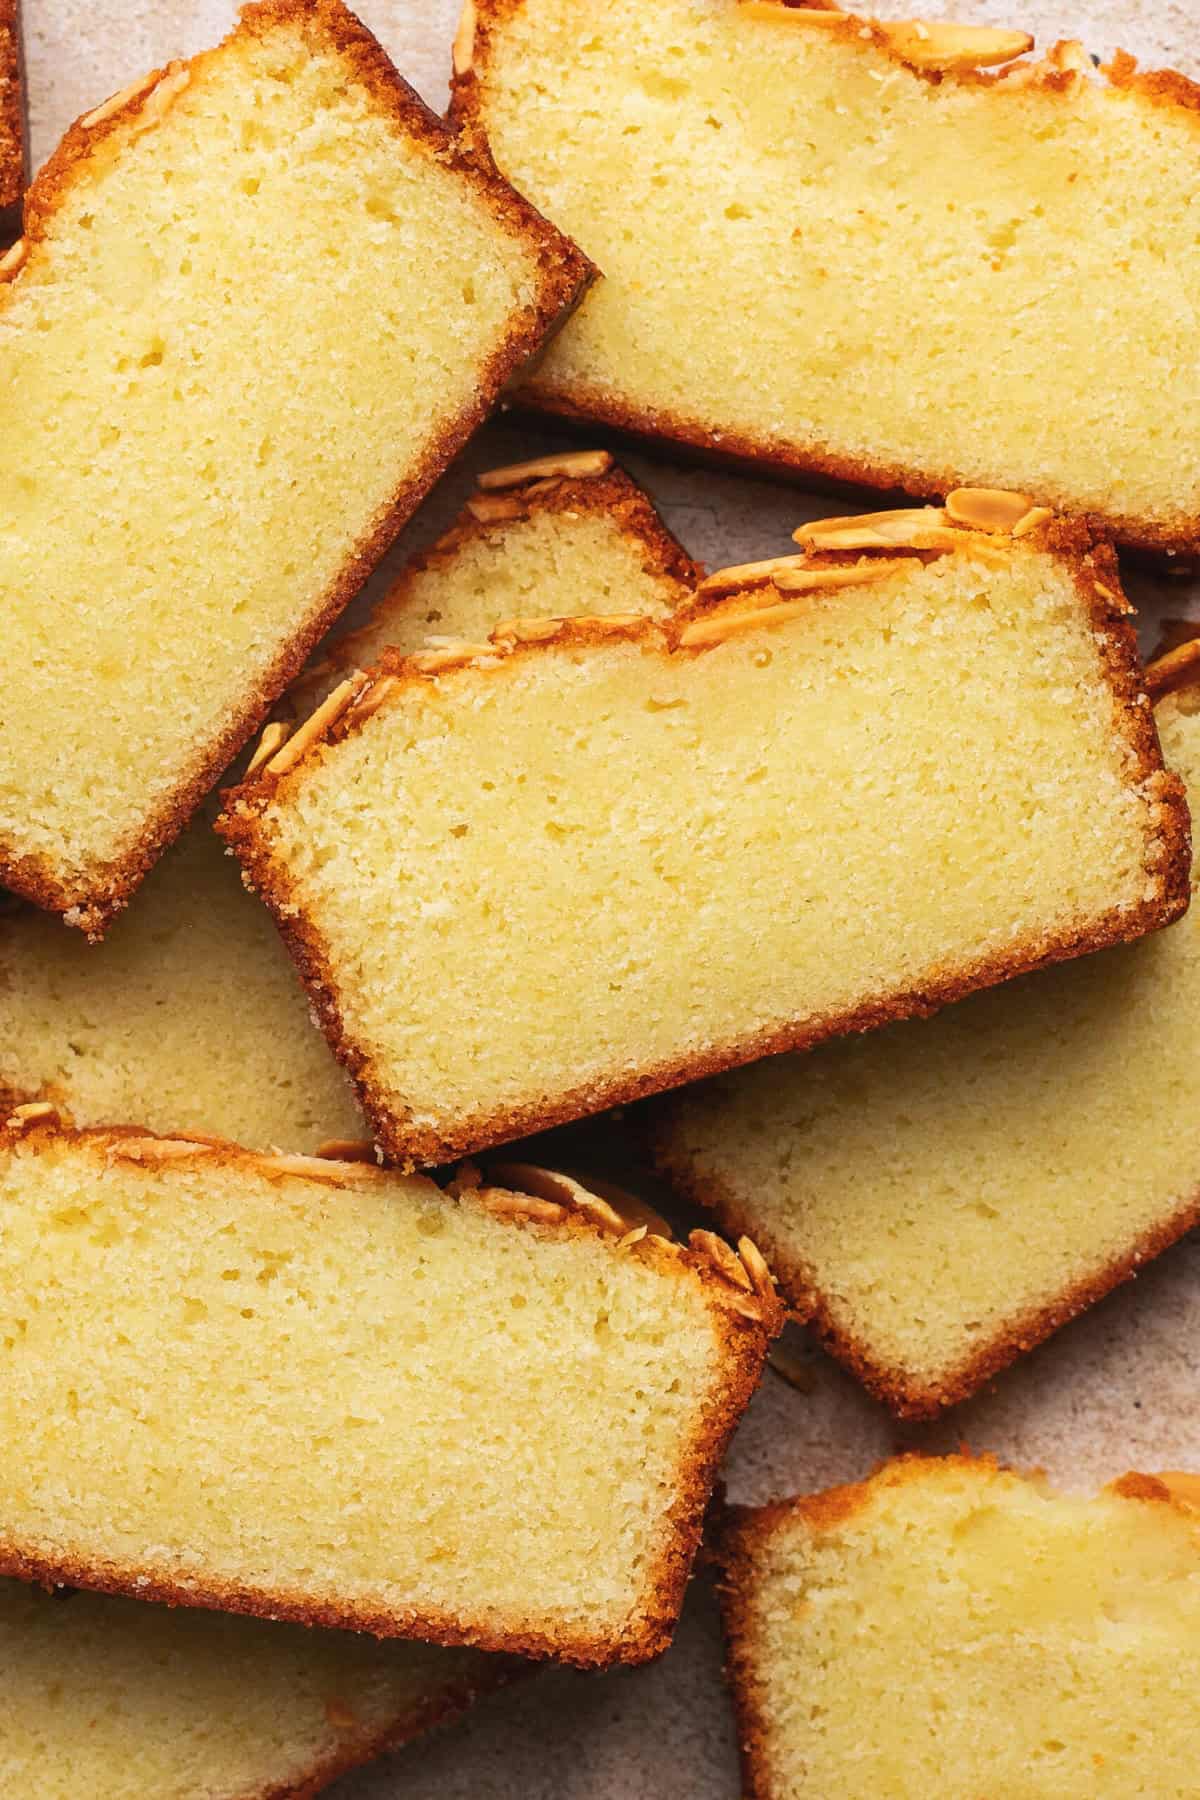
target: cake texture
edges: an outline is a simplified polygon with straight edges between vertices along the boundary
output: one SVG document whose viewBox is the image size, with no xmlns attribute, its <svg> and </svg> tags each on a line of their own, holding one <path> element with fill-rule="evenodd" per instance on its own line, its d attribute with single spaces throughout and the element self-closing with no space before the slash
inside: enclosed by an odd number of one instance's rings
<svg viewBox="0 0 1200 1800">
<path fill-rule="evenodd" d="M 20 231 L 21 205 L 26 173 L 26 111 L 23 79 L 20 10 L 19 0 L 0 0 L 0 249 Z"/>
<path fill-rule="evenodd" d="M 412 558 L 363 626 L 332 641 L 293 686 L 288 697 L 297 711 L 307 711 L 352 671 L 372 665 L 388 647 L 407 653 L 423 649 L 432 636 L 476 640 L 509 619 L 533 613 L 569 616 L 612 609 L 663 617 L 689 598 L 702 573 L 671 535 L 647 496 L 602 450 L 549 456 L 488 471 L 452 529 L 429 550 Z"/>
<path fill-rule="evenodd" d="M 775 1059 L 658 1102 L 645 1120 L 659 1170 L 688 1199 L 713 1206 L 722 1229 L 750 1232 L 766 1254 L 793 1308 L 887 1406 L 917 1418 L 966 1398 L 990 1376 L 1110 1290 L 1200 1221 L 1200 918 L 1194 909 L 1165 933 L 971 999 L 935 1018 L 824 1048 L 812 1057 Z M 1200 792 L 1200 644 L 1192 643 L 1147 671 L 1166 760 L 1192 793 Z M 1148 1071 L 1133 1098 L 1128 1073 Z"/>
<path fill-rule="evenodd" d="M 340 0 L 261 0 L 220 47 L 137 82 L 75 124 L 27 193 L 25 233 L 0 264 L 0 661 L 12 673 L 0 728 L 0 882 L 97 936 L 301 665 L 518 364 L 531 353 L 586 279 L 584 260 L 501 181 L 455 146 Z"/>
<path fill-rule="evenodd" d="M 165 854 L 99 951 L 51 916 L 25 904 L 0 914 L 0 1115 L 21 1101 L 51 1099 L 80 1126 L 136 1120 L 153 1131 L 208 1132 L 256 1149 L 314 1150 L 329 1139 L 362 1139 L 367 1131 L 348 1081 L 312 1022 L 303 989 L 270 921 L 242 888 L 237 869 L 202 815 Z"/>
<path fill-rule="evenodd" d="M 596 261 L 606 276 L 520 389 L 527 404 L 799 475 L 940 495 L 961 482 L 1025 489 L 1142 549 L 1195 553 L 1200 546 L 1200 455 L 1192 425 L 1200 394 L 1191 299 L 1200 280 L 1194 200 L 1200 175 L 1200 89 L 1174 72 L 1139 74 L 1128 55 L 1098 73 L 1078 43 L 1059 43 L 1038 63 L 1025 31 L 889 21 L 763 0 L 615 0 L 600 13 L 586 0 L 470 0 L 456 55 L 454 116 L 468 142 L 487 143 L 501 169 Z"/>
<path fill-rule="evenodd" d="M 1192 1800 L 1196 1790 L 1194 1692 L 1200 1676 L 1200 1477 L 1127 1475 L 1092 1499 L 1056 1493 L 1041 1480 L 961 1457 L 897 1459 L 861 1484 L 729 1515 L 721 1546 L 730 1681 L 738 1714 L 746 1800 L 909 1800 L 934 1792 L 955 1800 L 1002 1794 L 1006 1800 L 1059 1800 L 1067 1794 L 1114 1800 Z"/>
<path fill-rule="evenodd" d="M 1016 495 L 954 495 L 941 507 L 805 527 L 806 554 L 708 577 L 693 603 L 663 622 L 631 617 L 511 621 L 486 644 L 445 645 L 407 659 L 387 652 L 371 676 L 350 676 L 246 784 L 228 794 L 219 826 L 278 920 L 381 1143 L 398 1162 L 432 1164 L 772 1053 L 924 1011 L 1018 972 L 1139 934 L 1176 917 L 1187 903 L 1187 813 L 1177 778 L 1164 773 L 1111 552 Z M 954 522 L 1009 517 L 1011 532 Z"/>
<path fill-rule="evenodd" d="M 341 1774 L 457 1713 L 517 1667 L 505 1659 L 408 1643 L 379 1644 L 361 1635 L 321 1631 L 67 1590 L 54 1593 L 13 1581 L 0 1581 L 0 1653 L 5 1671 L 6 1703 L 0 1722 L 0 1788 L 13 1800 L 254 1800 L 308 1800 Z"/>
<path fill-rule="evenodd" d="M 548 1177 L 539 1195 L 474 1184 L 468 1170 L 452 1192 L 363 1163 L 255 1155 L 228 1145 L 114 1130 L 71 1133 L 37 1105 L 18 1111 L 0 1141 L 0 1432 L 6 1476 L 0 1504 L 0 1573 L 194 1606 L 597 1665 L 646 1660 L 669 1642 L 719 1459 L 783 1318 L 764 1264 L 748 1243 L 737 1253 L 707 1232 L 686 1247 L 664 1241 L 561 1178 Z"/>
</svg>

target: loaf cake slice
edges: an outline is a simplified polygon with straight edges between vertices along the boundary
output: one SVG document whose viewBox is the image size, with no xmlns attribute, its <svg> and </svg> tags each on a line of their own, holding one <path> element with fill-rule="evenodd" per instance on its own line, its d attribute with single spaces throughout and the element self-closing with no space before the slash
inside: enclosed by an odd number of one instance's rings
<svg viewBox="0 0 1200 1800">
<path fill-rule="evenodd" d="M 528 404 L 811 477 L 831 477 L 933 496 L 966 481 L 1031 490 L 1145 549 L 1200 550 L 1200 451 L 1192 425 L 1200 402 L 1193 296 L 1200 285 L 1198 87 L 1175 73 L 1138 74 L 1125 54 L 1098 74 L 1078 43 L 1057 44 L 1041 63 L 1024 57 L 1033 41 L 1024 31 L 888 21 L 765 0 L 614 0 L 599 13 L 590 0 L 469 0 L 456 54 L 454 115 L 468 141 L 486 141 L 503 171 L 594 258 L 606 276 L 520 390 Z"/>
<path fill-rule="evenodd" d="M 26 115 L 22 63 L 20 0 L 0 0 L 0 250 L 20 231 L 22 198 L 26 177 Z"/>
<path fill-rule="evenodd" d="M 777 1051 L 922 1011 L 1031 967 L 1137 935 L 1178 915 L 1187 902 L 1187 814 L 1177 779 L 1164 773 L 1110 551 L 1016 496 L 951 496 L 957 517 L 1012 517 L 1021 536 L 972 528 L 938 508 L 812 526 L 807 555 L 715 579 L 672 619 L 516 620 L 483 645 L 450 645 L 406 659 L 387 652 L 372 677 L 351 676 L 247 784 L 229 794 L 219 827 L 276 915 L 382 1144 L 401 1163 L 434 1163 Z"/>
<path fill-rule="evenodd" d="M 48 1593 L 35 1586 L 6 1580 L 0 1583 L 0 1661 L 4 1667 L 6 1704 L 0 1717 L 0 1788 L 9 1800 L 296 1800 L 314 1795 L 345 1771 L 447 1719 L 511 1672 L 507 1659 L 406 1643 L 379 1644 L 365 1636 L 321 1631 L 79 1592 Z"/>
<path fill-rule="evenodd" d="M 97 935 L 267 710 L 521 361 L 575 296 L 586 273 L 581 257 L 496 177 L 459 151 L 339 0 L 260 0 L 219 48 L 139 81 L 76 124 L 28 192 L 26 234 L 0 264 L 0 663 L 10 675 L 0 727 L 0 882 Z"/>
<path fill-rule="evenodd" d="M 860 1484 L 731 1515 L 721 1545 L 730 1678 L 739 1720 L 746 1800 L 914 1800 L 931 1792 L 956 1799 L 1059 1800 L 1068 1795 L 1098 1800 L 1193 1800 L 1196 1790 L 1195 1690 L 1200 1679 L 1200 1477 L 1127 1475 L 1092 1499 L 1056 1493 L 1044 1481 L 960 1457 L 897 1459 Z"/>
<path fill-rule="evenodd" d="M 793 1307 L 883 1402 L 901 1414 L 920 1418 L 967 1397 L 999 1369 L 1087 1307 L 1200 1222 L 1200 916 L 1194 908 L 1166 933 L 966 1001 L 933 1020 L 900 1025 L 872 1038 L 828 1046 L 809 1058 L 777 1058 L 657 1103 L 647 1123 L 659 1170 L 688 1198 L 714 1207 L 722 1229 L 750 1232 L 763 1248 Z M 1193 644 L 1147 671 L 1166 759 L 1193 794 L 1200 793 L 1200 645 Z M 1131 1090 L 1131 1070 L 1147 1077 Z"/>
<path fill-rule="evenodd" d="M 717 1465 L 782 1319 L 767 1272 L 749 1244 L 740 1256 L 706 1232 L 685 1248 L 630 1226 L 605 1202 L 551 1179 L 546 1197 L 460 1182 L 452 1194 L 366 1163 L 255 1155 L 227 1145 L 114 1130 L 63 1132 L 36 1106 L 15 1114 L 0 1142 L 0 1457 L 0 1572 L 183 1604 L 593 1664 L 641 1661 L 665 1648 L 672 1632 Z"/>
<path fill-rule="evenodd" d="M 25 905 L 0 915 L 0 1110 L 37 1097 L 54 1101 L 81 1126 L 135 1120 L 155 1131 L 183 1130 L 219 1134 L 251 1148 L 308 1151 L 331 1139 L 360 1139 L 367 1133 L 349 1083 L 311 1020 L 303 988 L 267 916 L 243 891 L 236 868 L 203 815 L 171 847 L 99 950 L 51 916 Z"/>
<path fill-rule="evenodd" d="M 371 665 L 389 647 L 405 652 L 420 650 L 432 635 L 474 640 L 513 617 L 603 611 L 606 606 L 662 618 L 689 598 L 702 573 L 665 527 L 647 495 L 601 450 L 553 455 L 488 471 L 452 529 L 429 550 L 411 560 L 362 627 L 331 642 L 292 687 L 289 697 L 297 710 L 308 710 L 353 670 Z"/>
</svg>

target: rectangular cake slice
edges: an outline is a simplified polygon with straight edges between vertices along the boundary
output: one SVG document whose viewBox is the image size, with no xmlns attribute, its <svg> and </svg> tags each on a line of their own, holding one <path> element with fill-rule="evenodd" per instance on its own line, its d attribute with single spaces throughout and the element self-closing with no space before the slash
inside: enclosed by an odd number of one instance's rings
<svg viewBox="0 0 1200 1800">
<path fill-rule="evenodd" d="M 278 695 L 520 362 L 535 349 L 586 277 L 582 258 L 504 184 L 455 146 L 340 0 L 260 0 L 219 48 L 138 81 L 75 125 L 28 192 L 25 235 L 0 263 L 0 661 L 7 682 L 0 724 L 0 882 L 97 935 Z"/>
<path fill-rule="evenodd" d="M 296 972 L 265 912 L 243 890 L 236 868 L 202 814 L 167 852 L 100 947 L 91 946 L 53 917 L 25 904 L 0 913 L 0 1117 L 22 1100 L 51 1099 L 79 1125 L 136 1121 L 154 1131 L 206 1131 L 257 1149 L 314 1150 L 326 1140 L 363 1138 L 367 1130 L 347 1079 L 314 1025 Z"/>
<path fill-rule="evenodd" d="M 488 471 L 452 529 L 429 550 L 412 558 L 363 626 L 332 641 L 292 687 L 288 698 L 296 710 L 308 710 L 353 670 L 370 666 L 389 648 L 411 653 L 438 636 L 477 641 L 508 620 L 523 616 L 575 615 L 613 609 L 662 618 L 689 598 L 702 573 L 666 528 L 648 496 L 602 451 L 581 451 L 549 456 Z"/>
<path fill-rule="evenodd" d="M 504 173 L 595 259 L 605 276 L 520 390 L 532 406 L 796 473 L 937 495 L 962 482 L 1028 489 L 1143 548 L 1200 550 L 1200 366 L 1193 298 L 1200 284 L 1198 87 L 1175 73 L 1138 74 L 1125 54 L 1098 73 L 1078 43 L 1057 44 L 1040 63 L 1024 56 L 1034 41 L 1020 29 L 873 20 L 824 7 L 716 0 L 469 0 L 456 55 L 454 114 L 468 141 L 486 141 Z"/>
<path fill-rule="evenodd" d="M 49 1593 L 38 1587 L 6 1580 L 0 1583 L 0 1664 L 4 1669 L 5 1705 L 0 1716 L 0 1789 L 9 1800 L 235 1800 L 308 1800 L 347 1770 L 451 1717 L 518 1667 L 507 1659 L 406 1643 L 380 1644 L 365 1635 L 322 1631 L 80 1592 Z"/>
<path fill-rule="evenodd" d="M 987 1795 L 1009 1799 L 1192 1800 L 1196 1792 L 1196 1688 L 1200 1678 L 1200 1477 L 1127 1475 L 1093 1498 L 1056 1493 L 1041 1479 L 1003 1471 L 988 1459 L 907 1457 L 891 1462 L 863 1483 L 730 1515 L 721 1545 L 729 1675 L 738 1718 L 746 1800 L 912 1800 L 929 1793 L 970 1800 Z"/>
<path fill-rule="evenodd" d="M 710 578 L 695 604 L 668 619 L 517 620 L 486 643 L 384 658 L 372 677 L 351 676 L 227 803 L 219 825 L 277 918 L 382 1143 L 397 1161 L 430 1164 L 770 1053 L 919 1012 L 1032 967 L 1140 934 L 1177 916 L 1187 902 L 1187 814 L 1177 779 L 1164 773 L 1111 553 L 1017 496 L 950 500 L 959 517 L 1012 517 L 1020 536 L 974 529 L 936 508 L 812 526 L 812 553 L 770 564 L 771 579 L 710 600 L 723 585 L 754 583 L 754 571 Z"/>
<path fill-rule="evenodd" d="M 740 1257 L 711 1234 L 695 1233 L 691 1248 L 666 1242 L 571 1183 L 548 1177 L 541 1195 L 473 1185 L 466 1174 L 453 1192 L 367 1164 L 257 1155 L 224 1144 L 114 1130 L 71 1134 L 34 1106 L 17 1113 L 0 1139 L 0 1572 L 184 1604 L 597 1665 L 649 1658 L 669 1643 L 720 1455 L 758 1379 L 782 1310 L 752 1245 Z"/>
<path fill-rule="evenodd" d="M 907 1416 L 927 1416 L 973 1393 L 988 1377 L 1124 1280 L 1200 1221 L 1200 914 L 1194 911 L 1162 934 L 971 999 L 939 1016 L 800 1058 L 778 1058 L 698 1086 L 655 1106 L 648 1128 L 660 1170 L 688 1198 L 714 1207 L 722 1229 L 749 1232 L 764 1250 L 792 1305 L 886 1405 Z M 1167 760 L 1193 794 L 1200 793 L 1200 674 L 1195 643 L 1182 653 L 1178 690 L 1160 697 L 1155 712 Z M 1168 678 L 1166 661 L 1146 674 L 1152 693 Z"/>
<path fill-rule="evenodd" d="M 0 250 L 4 249 L 20 230 L 22 198 L 26 179 L 26 107 L 23 81 L 20 0 L 0 0 Z"/>
</svg>

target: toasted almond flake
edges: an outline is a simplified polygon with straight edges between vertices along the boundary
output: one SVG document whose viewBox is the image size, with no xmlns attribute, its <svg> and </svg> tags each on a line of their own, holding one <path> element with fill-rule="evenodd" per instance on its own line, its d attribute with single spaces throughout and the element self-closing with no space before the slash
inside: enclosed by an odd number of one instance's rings
<svg viewBox="0 0 1200 1800">
<path fill-rule="evenodd" d="M 739 1258 L 728 1244 L 714 1233 L 704 1230 L 695 1230 L 689 1235 L 688 1246 L 708 1259 L 720 1274 L 734 1286 L 753 1293 L 753 1283 Z"/>
<path fill-rule="evenodd" d="M 529 498 L 554 492 L 562 486 L 562 477 L 550 477 L 532 483 L 525 491 Z"/>
<path fill-rule="evenodd" d="M 390 694 L 401 685 L 399 678 L 392 675 L 384 675 L 374 680 L 360 693 L 353 706 L 349 715 L 349 720 L 356 728 L 375 714 L 385 702 Z"/>
<path fill-rule="evenodd" d="M 1033 506 L 1026 514 L 1012 529 L 1012 538 L 1017 539 L 1025 537 L 1054 517 L 1053 509 L 1043 506 Z"/>
<path fill-rule="evenodd" d="M 700 595 L 721 594 L 776 581 L 778 576 L 785 571 L 805 568 L 809 559 L 803 554 L 776 557 L 740 565 L 732 565 L 715 571 L 699 582 L 696 592 Z"/>
<path fill-rule="evenodd" d="M 951 492 L 945 500 L 945 512 L 954 523 L 988 533 L 1009 534 L 1027 516 L 1033 504 L 1029 496 L 1005 490 L 976 487 L 962 487 Z"/>
<path fill-rule="evenodd" d="M 1029 33 L 1012 29 L 912 21 L 876 22 L 875 30 L 891 52 L 913 67 L 924 70 L 962 71 L 994 66 L 1011 61 L 1032 49 L 1034 41 Z"/>
<path fill-rule="evenodd" d="M 209 1153 L 213 1147 L 209 1140 L 181 1135 L 173 1138 L 161 1138 L 150 1136 L 114 1140 L 107 1149 L 111 1159 L 132 1161 L 141 1165 L 173 1162 Z"/>
<path fill-rule="evenodd" d="M 834 565 L 791 572 L 786 571 L 776 578 L 775 585 L 781 593 L 835 590 L 885 580 L 894 574 L 911 568 L 911 562 L 905 558 L 873 558 L 851 565 Z"/>
<path fill-rule="evenodd" d="M 89 130 L 102 123 L 148 91 L 158 83 L 165 71 L 156 68 L 127 85 L 97 107 L 82 117 L 79 122 L 82 129 Z"/>
<path fill-rule="evenodd" d="M 494 626 L 491 636 L 496 641 L 511 640 L 524 643 L 548 641 L 560 633 L 565 623 L 563 618 L 513 618 Z"/>
<path fill-rule="evenodd" d="M 31 241 L 23 236 L 15 240 L 6 253 L 0 257 L 0 279 L 6 280 L 14 278 L 23 266 L 29 254 Z"/>
<path fill-rule="evenodd" d="M 435 675 L 482 660 L 487 662 L 495 659 L 495 645 L 490 643 L 483 644 L 457 639 L 433 637 L 427 640 L 428 647 L 413 654 L 409 659 L 412 666 L 424 675 Z"/>
<path fill-rule="evenodd" d="M 253 777 L 277 752 L 287 740 L 291 732 L 291 726 L 284 722 L 273 721 L 264 728 L 257 747 L 245 771 L 246 780 Z"/>
<path fill-rule="evenodd" d="M 473 68 L 477 15 L 475 0 L 464 0 L 452 48 L 452 66 L 454 75 L 460 77 L 467 75 Z"/>
<path fill-rule="evenodd" d="M 487 524 L 519 519 L 526 516 L 526 509 L 520 498 L 514 495 L 480 493 L 473 496 L 466 502 L 466 510 L 479 522 Z"/>
<path fill-rule="evenodd" d="M 600 476 L 613 468 L 613 458 L 606 449 L 555 454 L 498 467 L 479 474 L 478 486 L 486 492 L 517 487 L 550 477 L 585 478 Z"/>
<path fill-rule="evenodd" d="M 60 1118 L 59 1109 L 51 1102 L 30 1102 L 17 1106 L 5 1121 L 6 1128 L 13 1131 L 23 1131 L 38 1123 L 59 1122 Z"/>
<path fill-rule="evenodd" d="M 925 507 L 913 509 L 897 509 L 859 515 L 839 516 L 811 522 L 800 526 L 793 533 L 793 540 L 808 550 L 823 549 L 926 548 L 930 538 L 944 534 L 949 523 L 943 508 Z"/>
<path fill-rule="evenodd" d="M 340 1184 L 349 1175 L 358 1176 L 368 1170 L 365 1160 L 337 1161 L 327 1157 L 277 1153 L 256 1158 L 257 1166 L 269 1176 L 296 1177 Z M 370 1172 L 380 1174 L 384 1172 L 371 1160 Z"/>
<path fill-rule="evenodd" d="M 136 130 L 140 132 L 159 124 L 178 97 L 190 83 L 191 75 L 190 69 L 184 62 L 177 60 L 169 63 L 163 75 L 150 91 L 141 108 L 136 123 Z"/>
<path fill-rule="evenodd" d="M 352 705 L 362 687 L 365 678 L 361 670 L 356 670 L 339 684 L 301 725 L 297 727 L 281 748 L 265 763 L 265 773 L 278 777 L 291 769 L 304 755 Z"/>
<path fill-rule="evenodd" d="M 565 1207 L 551 1200 L 491 1187 L 481 1187 L 474 1192 L 479 1203 L 495 1217 L 546 1223 L 560 1223 L 568 1214 Z"/>
<path fill-rule="evenodd" d="M 1165 695 L 1180 687 L 1188 685 L 1200 675 L 1200 636 L 1174 648 L 1151 663 L 1145 670 L 1145 684 L 1152 701 L 1156 702 Z"/>
<path fill-rule="evenodd" d="M 833 23 L 846 16 L 839 9 L 831 7 L 795 7 L 784 5 L 781 0 L 740 0 L 739 13 L 752 18 L 820 25 Z"/>
<path fill-rule="evenodd" d="M 319 1159 L 324 1159 L 347 1162 L 375 1162 L 375 1145 L 369 1140 L 330 1139 L 322 1141 L 316 1148 L 313 1154 Z"/>
<path fill-rule="evenodd" d="M 738 1239 L 737 1252 L 756 1292 L 765 1297 L 773 1297 L 775 1293 L 775 1283 L 769 1267 L 755 1243 L 747 1236 L 743 1235 Z"/>
<path fill-rule="evenodd" d="M 711 647 L 747 631 L 781 625 L 800 617 L 810 616 L 810 609 L 800 601 L 774 604 L 763 607 L 714 612 L 711 616 L 697 619 L 684 626 L 678 637 L 679 647 L 689 649 L 701 649 Z"/>
<path fill-rule="evenodd" d="M 622 1250 L 632 1247 L 647 1237 L 649 1228 L 643 1224 L 628 1231 L 618 1240 L 617 1249 Z"/>
</svg>

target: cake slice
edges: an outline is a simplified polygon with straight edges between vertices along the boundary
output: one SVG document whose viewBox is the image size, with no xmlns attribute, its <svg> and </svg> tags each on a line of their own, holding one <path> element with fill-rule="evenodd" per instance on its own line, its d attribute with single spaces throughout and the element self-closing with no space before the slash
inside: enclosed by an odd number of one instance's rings
<svg viewBox="0 0 1200 1800">
<path fill-rule="evenodd" d="M 46 914 L 24 904 L 0 916 L 0 1117 L 22 1100 L 52 1099 L 81 1126 L 135 1120 L 153 1130 L 210 1132 L 258 1149 L 314 1150 L 327 1139 L 361 1139 L 367 1132 L 348 1081 L 313 1023 L 296 972 L 263 910 L 244 893 L 235 866 L 203 816 L 168 851 L 99 950 Z"/>
<path fill-rule="evenodd" d="M 506 1659 L 412 1644 L 381 1644 L 361 1635 L 319 1631 L 67 1590 L 52 1594 L 12 1580 L 0 1582 L 0 1658 L 4 1666 L 6 1703 L 0 1718 L 0 1789 L 11 1800 L 283 1800 L 313 1796 L 346 1770 L 401 1744 L 456 1713 L 511 1672 Z"/>
<path fill-rule="evenodd" d="M 883 1402 L 902 1415 L 925 1417 L 962 1398 L 1200 1223 L 1200 916 L 1194 908 L 1166 933 L 975 998 L 931 1020 L 902 1025 L 869 1039 L 828 1046 L 812 1057 L 776 1059 L 682 1093 L 656 1106 L 647 1124 L 658 1167 L 684 1196 L 713 1207 L 722 1229 L 749 1232 L 763 1248 L 793 1307 Z M 1147 671 L 1166 758 L 1193 794 L 1200 793 L 1200 644 L 1192 643 Z M 1144 1072 L 1133 1092 L 1130 1071 Z"/>
<path fill-rule="evenodd" d="M 1096 1800 L 1193 1800 L 1196 1790 L 1195 1690 L 1200 1679 L 1200 1477 L 1127 1475 L 1092 1499 L 1056 1493 L 1044 1482 L 961 1456 L 893 1460 L 862 1484 L 730 1515 L 721 1546 L 731 1682 L 741 1737 L 746 1800 L 913 1800 L 932 1792 L 955 1799 L 1058 1800 L 1069 1794 Z"/>
<path fill-rule="evenodd" d="M 765 1266 L 748 1243 L 740 1256 L 706 1232 L 682 1248 L 627 1222 L 603 1201 L 551 1177 L 540 1195 L 460 1181 L 453 1192 L 364 1163 L 256 1155 L 225 1144 L 112 1130 L 72 1134 L 36 1105 L 17 1112 L 0 1140 L 0 1461 L 0 1572 L 195 1606 L 598 1665 L 646 1660 L 669 1642 L 719 1459 L 783 1320 Z"/>
<path fill-rule="evenodd" d="M 431 1164 L 771 1053 L 922 1011 L 1026 969 L 1140 934 L 1177 916 L 1187 902 L 1187 813 L 1176 778 L 1164 774 L 1111 552 L 1017 496 L 952 496 L 947 508 L 831 521 L 806 531 L 811 553 L 709 579 L 695 603 L 668 619 L 513 620 L 485 645 L 450 645 L 406 659 L 388 651 L 372 677 L 350 676 L 245 785 L 229 794 L 219 826 L 276 916 L 382 1144 L 398 1162 Z M 954 522 L 1009 517 L 1018 536 Z"/>
<path fill-rule="evenodd" d="M 19 0 L 0 0 L 0 250 L 20 231 L 22 198 L 26 177 L 26 111 L 23 79 L 20 9 Z"/>
<path fill-rule="evenodd" d="M 487 144 L 503 172 L 594 258 L 606 276 L 519 390 L 527 404 L 785 471 L 937 496 L 961 482 L 1027 489 L 1146 550 L 1200 551 L 1200 372 L 1192 298 L 1200 284 L 1200 238 L 1194 228 L 1200 88 L 1173 72 L 1141 74 L 1123 52 L 1099 74 L 1078 43 L 1059 43 L 1038 63 L 1024 30 L 890 21 L 768 0 L 613 0 L 598 12 L 591 0 L 469 0 L 457 49 L 453 114 L 467 141 Z"/>
<path fill-rule="evenodd" d="M 0 882 L 97 936 L 293 675 L 499 391 L 578 292 L 587 268 L 579 254 L 494 175 L 455 146 L 340 0 L 260 0 L 219 48 L 138 81 L 74 125 L 26 197 L 26 234 L 0 263 L 0 663 L 10 675 L 0 727 Z"/>
<path fill-rule="evenodd" d="M 370 666 L 389 647 L 405 652 L 420 650 L 432 635 L 475 640 L 512 617 L 602 611 L 606 605 L 662 618 L 688 598 L 702 574 L 665 526 L 646 494 L 601 450 L 548 456 L 488 471 L 452 529 L 429 550 L 411 560 L 362 627 L 333 641 L 293 686 L 288 697 L 297 711 L 306 711 L 356 668 Z"/>
</svg>

